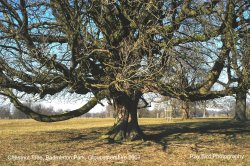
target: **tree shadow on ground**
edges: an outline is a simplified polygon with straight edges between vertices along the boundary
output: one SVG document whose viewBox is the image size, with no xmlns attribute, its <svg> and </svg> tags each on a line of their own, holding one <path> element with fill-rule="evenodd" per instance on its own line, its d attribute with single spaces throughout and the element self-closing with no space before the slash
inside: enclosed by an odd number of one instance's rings
<svg viewBox="0 0 250 166">
<path fill-rule="evenodd" d="M 191 122 L 173 123 L 162 125 L 148 125 L 142 126 L 143 131 L 145 131 L 145 133 L 149 133 L 150 134 L 146 134 L 146 140 L 152 141 L 160 144 L 163 146 L 163 150 L 166 150 L 168 146 L 168 142 L 173 141 L 173 139 L 180 138 L 182 135 L 190 133 L 209 134 L 219 134 L 227 136 L 229 136 L 225 138 L 232 139 L 230 140 L 235 139 L 236 134 L 250 134 L 250 121 L 240 122 L 235 121 L 231 120 L 226 120 L 228 121 L 218 121 L 196 122 Z M 190 143 L 198 140 L 197 139 L 197 138 L 191 138 Z M 185 139 L 189 139 L 187 138 L 182 138 Z M 175 137 L 171 136 L 175 135 Z"/>
<path fill-rule="evenodd" d="M 56 131 L 51 131 L 41 132 L 49 136 L 59 136 L 56 138 L 61 138 L 60 141 L 61 142 L 66 142 L 64 143 L 71 142 L 77 142 L 81 141 L 94 140 L 99 138 L 102 133 L 102 131 L 106 129 L 106 127 L 100 127 L 96 128 L 91 128 L 86 130 L 72 129 L 68 130 L 68 129 Z M 49 140 L 45 140 L 51 143 L 56 142 L 58 142 L 58 140 L 54 140 L 53 139 Z M 64 137 L 59 137 L 60 135 Z"/>
<path fill-rule="evenodd" d="M 146 146 L 150 146 L 150 141 L 154 142 L 161 145 L 163 150 L 166 150 L 168 147 L 170 142 L 175 141 L 179 143 L 185 141 L 189 144 L 193 143 L 197 143 L 197 138 L 188 137 L 184 134 L 202 134 L 206 135 L 211 134 L 220 134 L 224 136 L 222 137 L 229 136 L 225 138 L 232 140 L 236 139 L 236 134 L 241 133 L 250 134 L 250 121 L 242 122 L 228 120 L 226 121 L 221 121 L 189 122 L 182 122 L 170 123 L 155 125 L 142 125 L 141 128 L 145 132 L 146 136 L 145 137 L 146 143 L 142 141 L 142 142 L 131 143 L 130 146 L 133 148 L 139 146 L 141 147 Z M 107 145 L 113 145 L 111 146 L 120 145 L 124 144 L 121 142 L 114 142 L 106 140 L 99 138 L 108 131 L 109 127 L 99 127 L 97 128 L 92 128 L 84 130 L 73 130 L 49 131 L 45 132 L 47 136 L 52 138 L 45 140 L 44 139 L 44 143 L 55 143 L 59 142 L 64 143 L 71 143 L 90 142 L 81 150 L 86 150 L 97 147 L 103 147 Z M 52 136 L 57 137 L 53 140 Z"/>
</svg>

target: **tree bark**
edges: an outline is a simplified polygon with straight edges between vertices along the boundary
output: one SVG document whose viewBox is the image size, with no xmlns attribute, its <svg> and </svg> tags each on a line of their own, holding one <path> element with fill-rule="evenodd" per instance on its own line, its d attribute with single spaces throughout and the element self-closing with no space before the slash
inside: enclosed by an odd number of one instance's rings
<svg viewBox="0 0 250 166">
<path fill-rule="evenodd" d="M 189 105 L 188 101 L 183 101 L 182 104 L 183 118 L 184 119 L 190 119 L 190 114 Z"/>
<path fill-rule="evenodd" d="M 235 115 L 234 119 L 239 121 L 243 121 L 247 120 L 246 113 L 246 92 L 241 91 L 237 93 L 236 94 L 236 100 Z"/>
<path fill-rule="evenodd" d="M 138 122 L 137 111 L 137 107 L 139 99 L 140 98 L 133 99 L 128 97 L 124 95 L 114 99 L 114 104 L 115 110 L 117 114 L 116 118 L 116 122 L 109 132 L 107 134 L 109 139 L 115 141 L 132 141 L 142 139 L 144 139 L 144 134 L 140 128 Z"/>
</svg>

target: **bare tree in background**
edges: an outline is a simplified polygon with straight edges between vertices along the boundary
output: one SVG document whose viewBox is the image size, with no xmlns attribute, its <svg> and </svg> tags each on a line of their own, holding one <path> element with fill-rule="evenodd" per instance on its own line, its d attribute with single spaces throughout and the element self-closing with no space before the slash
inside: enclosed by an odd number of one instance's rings
<svg viewBox="0 0 250 166">
<path fill-rule="evenodd" d="M 0 108 L 0 119 L 10 119 L 11 118 L 10 105 L 1 105 Z"/>
<path fill-rule="evenodd" d="M 247 109 L 247 102 L 246 104 L 248 90 L 250 89 L 250 53 L 249 49 L 250 43 L 249 22 L 247 23 L 242 17 L 244 16 L 239 16 L 240 19 L 239 22 L 246 26 L 237 27 L 238 32 L 236 30 L 235 34 L 239 35 L 233 39 L 235 40 L 232 40 L 232 51 L 229 57 L 228 56 L 228 60 L 232 69 L 228 69 L 228 72 L 229 78 L 227 79 L 234 80 L 238 83 L 237 84 L 238 90 L 236 94 L 235 117 L 233 117 L 237 120 L 239 120 L 243 121 L 247 119 L 246 113 Z"/>
<path fill-rule="evenodd" d="M 9 97 L 14 106 L 35 120 L 46 122 L 62 121 L 85 114 L 99 102 L 105 98 L 112 102 L 117 113 L 117 122 L 108 134 L 110 139 L 119 140 L 127 139 L 132 140 L 144 138 L 144 135 L 138 124 L 137 115 L 137 106 L 139 101 L 143 99 L 143 93 L 154 92 L 164 95 L 190 101 L 205 100 L 236 93 L 237 87 L 229 86 L 220 90 L 211 89 L 224 68 L 231 49 L 230 41 L 235 34 L 231 33 L 236 20 L 236 7 L 245 10 L 243 6 L 237 6 L 238 2 L 231 0 L 220 1 L 212 0 L 207 2 L 186 0 L 187 1 L 139 0 L 129 1 L 119 0 L 113 1 L 91 0 L 61 0 L 21 1 L 0 0 L 0 93 Z M 63 91 L 67 93 L 74 93 L 82 95 L 92 94 L 92 98 L 80 108 L 66 113 L 55 115 L 44 115 L 36 112 L 23 104 L 20 100 L 25 97 L 24 94 L 39 96 L 43 98 L 47 95 L 54 95 Z M 180 77 L 186 76 L 187 84 L 183 86 Z M 202 71 L 206 71 L 204 75 L 198 75 Z"/>
</svg>

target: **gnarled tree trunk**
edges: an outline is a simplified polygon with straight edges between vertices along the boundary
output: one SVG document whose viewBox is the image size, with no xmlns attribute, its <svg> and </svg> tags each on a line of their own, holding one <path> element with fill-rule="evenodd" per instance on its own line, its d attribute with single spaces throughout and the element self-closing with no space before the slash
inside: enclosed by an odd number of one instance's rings
<svg viewBox="0 0 250 166">
<path fill-rule="evenodd" d="M 137 111 L 137 107 L 139 99 L 140 98 L 130 98 L 126 95 L 122 95 L 114 99 L 114 103 L 115 111 L 117 112 L 116 121 L 116 122 L 112 128 L 107 134 L 108 134 L 108 138 L 115 141 L 122 141 L 126 140 L 131 141 L 140 139 L 144 139 L 144 135 L 138 124 Z"/>
<path fill-rule="evenodd" d="M 236 96 L 236 100 L 235 115 L 234 119 L 239 121 L 243 121 L 247 120 L 246 115 L 246 92 L 241 91 L 237 93 Z"/>
</svg>

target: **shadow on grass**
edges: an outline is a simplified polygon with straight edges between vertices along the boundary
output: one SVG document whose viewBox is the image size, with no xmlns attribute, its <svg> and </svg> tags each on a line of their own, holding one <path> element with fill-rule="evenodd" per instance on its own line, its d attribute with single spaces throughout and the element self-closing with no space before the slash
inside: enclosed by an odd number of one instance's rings
<svg viewBox="0 0 250 166">
<path fill-rule="evenodd" d="M 167 147 L 167 143 L 170 141 L 173 141 L 173 139 L 176 139 L 181 136 L 187 133 L 191 133 L 210 134 L 223 134 L 229 137 L 227 138 L 230 139 L 236 139 L 236 134 L 240 133 L 241 134 L 250 134 L 250 121 L 243 122 L 239 122 L 231 120 L 228 120 L 224 121 L 215 121 L 195 122 L 191 122 L 173 123 L 162 125 L 146 125 L 142 126 L 143 131 L 150 134 L 146 134 L 146 140 L 148 140 L 153 141 L 162 145 L 164 151 Z M 198 140 L 196 139 L 198 138 L 190 138 L 194 141 Z M 178 137 L 171 137 L 172 135 L 176 135 Z M 192 140 L 188 141 L 192 143 Z M 187 139 L 189 138 L 185 138 L 183 139 Z"/>
<path fill-rule="evenodd" d="M 181 143 L 181 142 L 186 141 L 189 143 L 197 143 L 197 138 L 195 138 L 184 136 L 186 134 L 198 133 L 201 134 L 220 134 L 227 139 L 227 138 L 231 140 L 236 139 L 236 134 L 240 133 L 243 134 L 250 134 L 250 121 L 242 122 L 238 122 L 229 120 L 223 121 L 211 121 L 195 122 L 197 121 L 191 122 L 183 122 L 169 123 L 157 125 L 145 125 L 141 126 L 142 130 L 145 132 L 146 136 L 145 141 L 152 141 L 162 146 L 163 150 L 167 149 L 169 142 L 173 141 L 177 141 Z M 75 130 L 69 129 L 71 130 L 51 131 L 45 132 L 48 137 L 56 136 L 56 139 L 46 139 L 45 142 L 50 143 L 54 143 L 59 142 L 64 143 L 85 142 L 89 142 L 85 147 L 81 147 L 85 150 L 97 147 L 101 147 L 110 144 L 124 144 L 120 142 L 105 141 L 99 137 L 110 129 L 106 127 L 99 127 L 97 128 L 92 128 L 84 130 Z M 134 146 L 138 146 L 140 143 L 136 142 Z M 147 146 L 147 142 L 145 145 L 142 141 L 142 146 Z"/>
<path fill-rule="evenodd" d="M 90 140 L 94 140 L 99 138 L 99 136 L 103 133 L 100 131 L 107 129 L 106 127 L 99 127 L 97 128 L 92 128 L 85 131 L 80 130 L 76 129 L 68 129 L 57 131 L 51 131 L 41 132 L 44 134 L 50 137 L 51 135 L 51 137 L 55 136 L 56 138 L 60 138 L 60 140 L 56 139 L 55 140 L 51 139 L 44 140 L 50 143 L 55 143 L 59 141 L 60 142 L 68 143 L 73 142 L 78 142 Z"/>
</svg>

